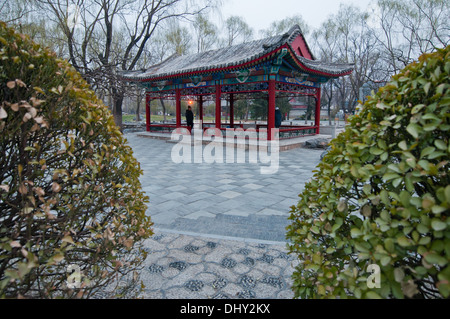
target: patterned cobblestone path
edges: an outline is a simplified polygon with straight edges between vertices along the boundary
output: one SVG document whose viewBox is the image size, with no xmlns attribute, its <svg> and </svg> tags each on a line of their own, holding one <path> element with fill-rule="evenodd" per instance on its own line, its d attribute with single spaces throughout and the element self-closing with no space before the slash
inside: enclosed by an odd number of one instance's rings
<svg viewBox="0 0 450 319">
<path fill-rule="evenodd" d="M 155 299 L 163 298 L 200 299 L 254 299 L 279 299 L 292 298 L 293 294 L 290 288 L 291 282 L 291 276 L 295 262 L 294 258 L 286 253 L 285 245 L 252 241 L 234 240 L 172 233 L 158 232 L 146 243 L 146 248 L 149 253 L 144 269 L 141 274 L 145 289 L 141 297 Z"/>
</svg>

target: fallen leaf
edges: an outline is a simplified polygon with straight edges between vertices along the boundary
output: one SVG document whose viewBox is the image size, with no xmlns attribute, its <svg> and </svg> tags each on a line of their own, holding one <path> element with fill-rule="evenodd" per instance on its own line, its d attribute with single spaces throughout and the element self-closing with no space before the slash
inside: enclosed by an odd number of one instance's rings
<svg viewBox="0 0 450 319">
<path fill-rule="evenodd" d="M 0 107 L 0 119 L 8 118 L 6 117 L 8 116 L 6 111 L 2 108 L 4 107 Z"/>
<path fill-rule="evenodd" d="M 24 115 L 23 120 L 23 122 L 28 122 L 28 119 L 29 121 L 32 117 L 30 113 L 28 112 Z"/>
<path fill-rule="evenodd" d="M 61 187 L 58 183 L 54 182 L 52 184 L 52 191 L 56 193 L 60 191 L 61 189 Z"/>
<path fill-rule="evenodd" d="M 44 101 L 45 103 L 45 100 L 41 100 L 34 97 L 31 97 L 30 100 L 35 107 L 41 105 Z"/>
<path fill-rule="evenodd" d="M 19 87 L 27 87 L 25 83 L 22 81 L 18 79 L 15 80 L 15 81 Z"/>
<path fill-rule="evenodd" d="M 19 193 L 23 195 L 27 194 L 28 192 L 28 190 L 25 184 L 23 182 L 19 187 Z"/>
<path fill-rule="evenodd" d="M 39 196 L 43 196 L 45 195 L 45 191 L 40 187 L 38 187 L 34 189 L 35 193 Z"/>
<path fill-rule="evenodd" d="M 66 242 L 68 243 L 75 244 L 71 236 L 70 235 L 66 235 L 62 240 L 62 242 Z"/>
<path fill-rule="evenodd" d="M 37 111 L 34 107 L 30 107 L 32 108 L 29 108 L 28 112 L 30 113 L 32 118 L 36 117 L 37 113 Z"/>
</svg>

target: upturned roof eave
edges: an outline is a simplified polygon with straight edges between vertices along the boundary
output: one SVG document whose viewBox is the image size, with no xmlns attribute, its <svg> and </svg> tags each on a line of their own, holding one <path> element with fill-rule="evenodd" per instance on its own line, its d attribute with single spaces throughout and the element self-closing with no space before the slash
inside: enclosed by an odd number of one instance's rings
<svg viewBox="0 0 450 319">
<path fill-rule="evenodd" d="M 354 64 L 344 64 L 328 63 L 315 60 L 309 47 L 305 41 L 308 50 L 311 54 L 313 60 L 307 59 L 298 55 L 291 45 L 295 38 L 300 35 L 304 38 L 300 28 L 296 25 L 285 35 L 273 37 L 254 42 L 263 43 L 264 51 L 242 59 L 225 63 L 209 65 L 205 65 L 198 67 L 181 69 L 175 71 L 158 73 L 159 70 L 169 63 L 175 63 L 180 56 L 174 55 L 160 63 L 152 66 L 139 75 L 136 71 L 122 74 L 123 79 L 135 82 L 154 82 L 178 78 L 186 78 L 197 75 L 207 75 L 238 70 L 251 67 L 262 63 L 274 57 L 278 52 L 284 48 L 288 49 L 291 61 L 295 62 L 293 66 L 298 71 L 328 78 L 335 78 L 353 73 Z M 230 48 L 209 51 L 203 54 L 217 54 L 224 50 L 230 50 Z M 197 54 L 191 57 L 195 63 L 202 56 Z M 153 74 L 148 73 L 154 70 Z"/>
<path fill-rule="evenodd" d="M 197 75 L 207 75 L 235 70 L 236 71 L 256 65 L 268 60 L 277 54 L 282 48 L 287 46 L 282 46 L 262 56 L 256 58 L 239 61 L 236 63 L 225 65 L 216 65 L 206 69 L 201 68 L 199 69 L 191 69 L 181 70 L 177 72 L 173 72 L 160 74 L 157 73 L 153 75 L 136 77 L 124 76 L 124 79 L 136 82 L 154 82 L 178 78 L 186 78 Z M 308 73 L 312 75 L 317 75 L 329 78 L 335 78 L 348 75 L 352 73 L 354 64 L 332 64 L 335 66 L 342 65 L 342 69 L 335 72 L 327 69 L 325 62 L 321 69 L 309 64 L 306 59 L 298 56 L 290 47 L 291 55 L 295 61 L 298 68 L 297 71 Z M 313 62 L 321 62 L 316 60 Z"/>
</svg>

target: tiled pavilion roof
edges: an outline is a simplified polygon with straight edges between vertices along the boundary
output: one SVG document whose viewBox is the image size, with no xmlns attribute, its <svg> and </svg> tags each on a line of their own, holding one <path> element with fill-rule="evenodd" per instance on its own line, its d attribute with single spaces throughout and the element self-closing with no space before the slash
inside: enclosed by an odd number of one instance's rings
<svg viewBox="0 0 450 319">
<path fill-rule="evenodd" d="M 241 70 L 274 58 L 283 48 L 287 48 L 289 53 L 283 59 L 293 68 L 297 71 L 327 78 L 334 78 L 350 74 L 353 70 L 354 64 L 344 64 L 332 63 L 315 60 L 304 39 L 300 27 L 296 25 L 284 34 L 214 50 L 184 56 L 174 55 L 162 62 L 152 66 L 145 70 L 123 72 L 122 76 L 127 79 L 139 82 L 158 81 L 164 79 L 208 74 L 220 72 Z M 292 45 L 300 36 L 304 44 L 303 49 L 305 57 L 299 54 L 300 49 L 296 50 Z"/>
</svg>

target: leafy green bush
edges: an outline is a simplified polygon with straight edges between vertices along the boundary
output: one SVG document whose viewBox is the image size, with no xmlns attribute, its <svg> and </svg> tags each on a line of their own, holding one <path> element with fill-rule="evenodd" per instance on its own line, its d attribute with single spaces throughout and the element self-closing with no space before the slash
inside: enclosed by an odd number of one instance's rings
<svg viewBox="0 0 450 319">
<path fill-rule="evenodd" d="M 0 22 L 0 297 L 30 297 L 41 298 L 64 297 L 89 297 L 107 287 L 115 294 L 121 294 L 134 287 L 138 277 L 136 273 L 145 258 L 141 241 L 152 234 L 150 218 L 145 215 L 147 197 L 142 193 L 139 178 L 142 172 L 108 110 L 90 89 L 88 85 L 69 63 L 56 57 L 54 53 L 35 44 L 26 36 L 19 34 Z M 113 283 L 118 283 L 121 289 L 112 290 Z M 130 285 L 118 281 L 125 278 Z"/>
<path fill-rule="evenodd" d="M 450 187 L 449 164 L 450 96 L 449 90 L 450 46 L 435 53 L 422 55 L 418 61 L 409 65 L 367 101 L 358 115 L 353 116 L 347 129 L 331 142 L 332 149 L 319 165 L 312 180 L 308 182 L 297 205 L 292 207 L 287 236 L 291 253 L 297 254 L 300 262 L 293 275 L 293 289 L 297 298 L 448 298 L 450 294 Z M 379 267 L 381 281 L 378 289 L 375 284 L 378 272 L 368 269 L 373 264 Z"/>
</svg>

